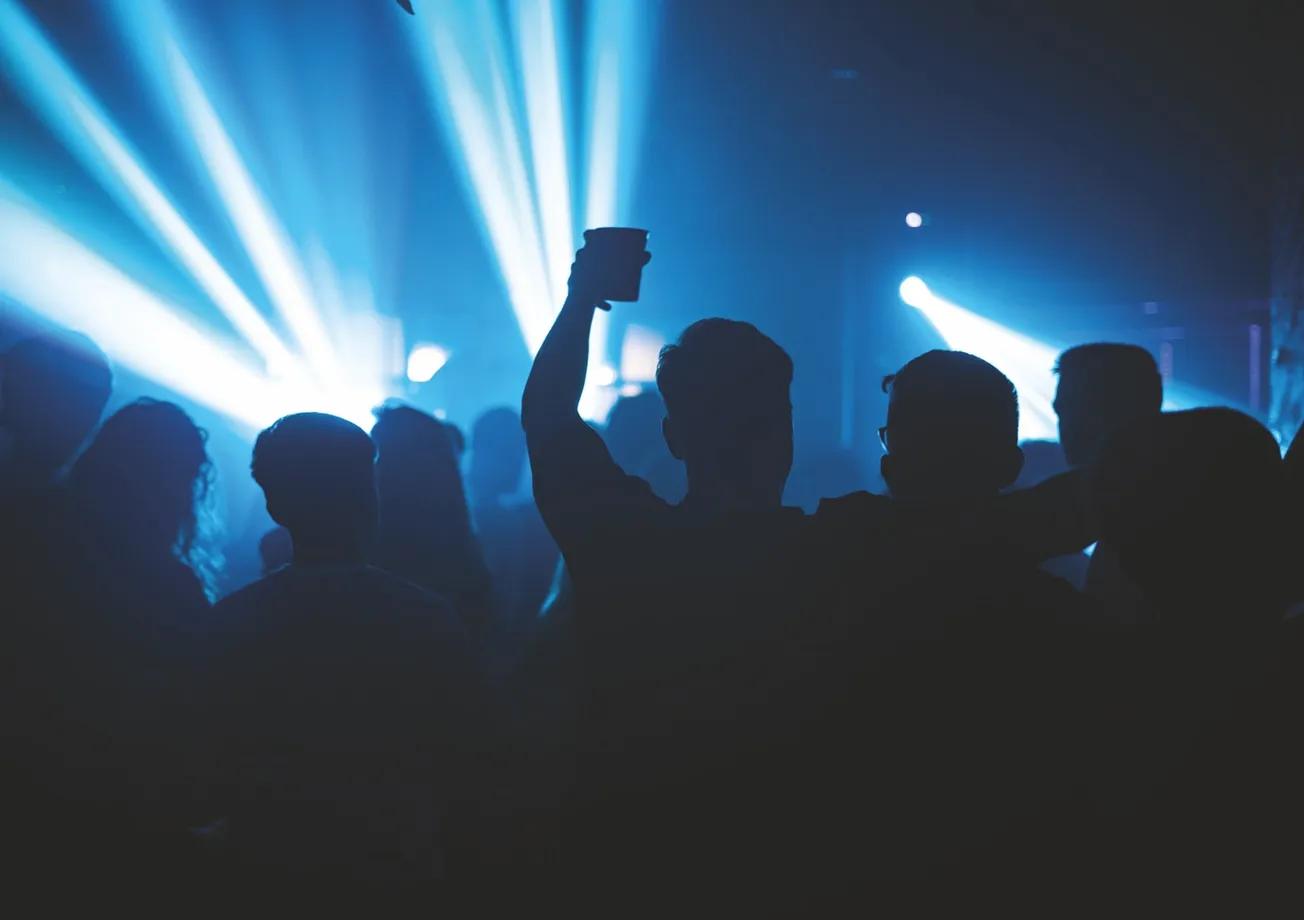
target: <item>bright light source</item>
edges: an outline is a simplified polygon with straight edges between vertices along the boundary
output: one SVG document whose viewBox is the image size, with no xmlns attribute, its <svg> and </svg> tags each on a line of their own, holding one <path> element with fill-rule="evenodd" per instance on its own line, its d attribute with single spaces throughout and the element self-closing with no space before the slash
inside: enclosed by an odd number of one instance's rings
<svg viewBox="0 0 1304 920">
<path fill-rule="evenodd" d="M 906 215 L 905 220 L 908 227 L 913 228 L 918 228 L 922 226 L 923 222 L 922 215 L 916 212 L 911 212 Z"/>
<path fill-rule="evenodd" d="M 950 349 L 970 353 L 988 362 L 1003 372 L 1016 387 L 1020 408 L 1019 437 L 1021 441 L 1039 439 L 1058 440 L 1058 423 L 1052 404 L 1057 383 L 1053 370 L 1060 349 L 1017 332 L 945 300 L 933 293 L 920 278 L 910 277 L 901 282 L 900 293 L 902 300 L 922 313 Z M 1225 405 L 1226 401 L 1211 394 L 1180 386 L 1166 387 L 1164 410 L 1173 411 L 1213 405 Z"/>
<path fill-rule="evenodd" d="M 608 365 L 604 365 L 596 369 L 593 382 L 596 386 L 605 387 L 611 386 L 616 383 L 618 376 L 616 369 Z"/>
<path fill-rule="evenodd" d="M 932 298 L 931 290 L 919 277 L 911 276 L 902 281 L 899 290 L 900 297 L 907 305 L 917 308 L 923 308 Z"/>
<path fill-rule="evenodd" d="M 413 348 L 408 358 L 407 367 L 407 375 L 409 380 L 415 383 L 425 383 L 431 380 L 434 376 L 446 363 L 450 355 L 448 351 L 440 346 L 432 344 L 419 344 Z"/>
<path fill-rule="evenodd" d="M 620 389 L 620 393 L 621 397 L 628 398 L 636 397 L 642 393 L 644 389 L 643 385 L 636 383 L 625 383 Z"/>
</svg>

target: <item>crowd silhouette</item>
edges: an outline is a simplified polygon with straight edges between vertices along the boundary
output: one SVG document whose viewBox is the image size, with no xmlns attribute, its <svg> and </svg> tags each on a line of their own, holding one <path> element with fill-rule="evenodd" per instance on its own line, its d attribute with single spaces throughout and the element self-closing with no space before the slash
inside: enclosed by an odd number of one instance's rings
<svg viewBox="0 0 1304 920">
<path fill-rule="evenodd" d="M 176 914 L 179 897 L 241 905 L 272 896 L 300 909 L 450 906 L 456 916 L 556 907 L 586 916 L 795 916 L 995 908 L 1017 913 L 1168 912 L 1291 898 L 1301 800 L 1292 708 L 1304 689 L 1298 514 L 1304 495 L 1304 447 L 1286 453 L 1259 421 L 1229 408 L 1163 412 L 1163 382 L 1147 350 L 1099 342 L 1068 349 L 1057 362 L 1060 442 L 1018 443 L 1018 394 L 1004 373 L 972 354 L 930 350 L 886 378 L 879 495 L 852 455 L 826 454 L 794 467 L 792 358 L 754 325 L 716 317 L 693 323 L 659 357 L 656 390 L 619 401 L 604 432 L 580 418 L 592 322 L 609 268 L 588 248 L 578 253 L 566 301 L 536 358 L 519 409 L 493 408 L 463 432 L 408 405 L 381 407 L 371 433 L 329 414 L 288 415 L 257 436 L 249 467 L 276 527 L 261 539 L 262 578 L 222 595 L 206 435 L 177 404 L 139 399 L 102 419 L 113 384 L 108 359 L 83 335 L 33 336 L 2 355 L 0 422 L 9 443 L 0 474 L 0 673 L 8 878 L 53 898 L 87 886 Z"/>
</svg>

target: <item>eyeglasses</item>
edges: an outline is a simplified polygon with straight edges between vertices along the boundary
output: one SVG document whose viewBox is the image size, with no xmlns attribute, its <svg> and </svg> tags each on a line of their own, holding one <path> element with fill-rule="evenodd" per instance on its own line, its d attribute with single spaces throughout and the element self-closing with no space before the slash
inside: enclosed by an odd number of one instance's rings
<svg viewBox="0 0 1304 920">
<path fill-rule="evenodd" d="M 887 426 L 878 427 L 878 436 L 882 447 L 885 452 L 888 451 Z"/>
</svg>

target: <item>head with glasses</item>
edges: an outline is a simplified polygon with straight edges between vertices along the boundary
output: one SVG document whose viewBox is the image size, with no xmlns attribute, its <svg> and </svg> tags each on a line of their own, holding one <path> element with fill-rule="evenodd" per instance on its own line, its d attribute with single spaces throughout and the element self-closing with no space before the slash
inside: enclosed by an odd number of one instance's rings
<svg viewBox="0 0 1304 920">
<path fill-rule="evenodd" d="M 1018 407 L 1016 391 L 1010 380 L 993 365 L 964 352 L 933 350 L 910 361 L 895 374 L 885 377 L 881 386 L 889 396 L 887 423 L 879 432 L 885 453 L 881 461 L 881 473 L 891 493 L 897 497 L 939 499 L 970 498 L 994 494 L 1014 483 L 1023 465 L 1023 455 L 1018 443 Z"/>
</svg>

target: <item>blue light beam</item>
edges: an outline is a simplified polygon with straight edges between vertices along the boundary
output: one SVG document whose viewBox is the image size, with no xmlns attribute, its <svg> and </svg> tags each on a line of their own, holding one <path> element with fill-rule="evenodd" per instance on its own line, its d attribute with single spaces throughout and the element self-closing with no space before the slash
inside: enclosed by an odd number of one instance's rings
<svg viewBox="0 0 1304 920">
<path fill-rule="evenodd" d="M 140 159 L 40 29 L 15 0 L 0 0 L 0 46 L 15 86 L 20 90 L 31 107 L 110 194 L 187 269 L 201 288 L 238 331 L 262 356 L 273 373 L 290 374 L 297 363 L 275 332 L 215 258 L 142 165 Z"/>
</svg>

